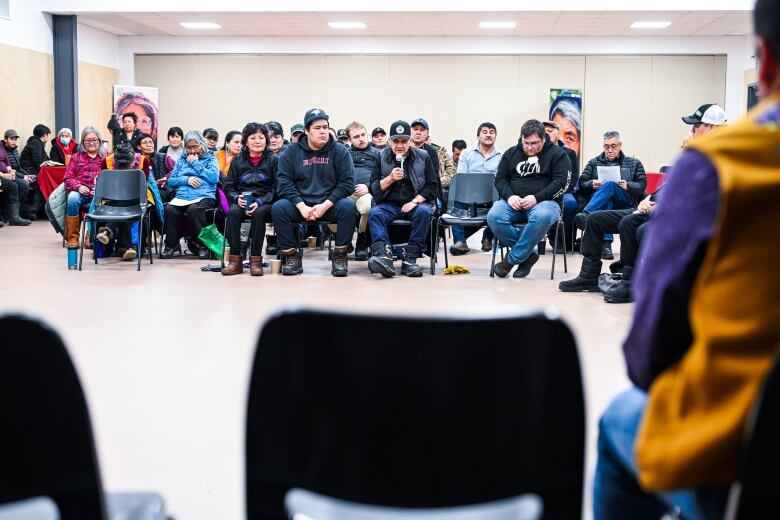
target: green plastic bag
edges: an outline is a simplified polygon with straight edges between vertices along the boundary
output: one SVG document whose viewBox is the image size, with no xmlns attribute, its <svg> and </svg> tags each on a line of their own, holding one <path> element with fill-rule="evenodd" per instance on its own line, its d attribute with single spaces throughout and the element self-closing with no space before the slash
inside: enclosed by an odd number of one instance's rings
<svg viewBox="0 0 780 520">
<path fill-rule="evenodd" d="M 201 229 L 198 237 L 201 243 L 205 245 L 209 250 L 213 252 L 218 259 L 222 259 L 224 238 L 215 225 L 212 224 Z"/>
</svg>

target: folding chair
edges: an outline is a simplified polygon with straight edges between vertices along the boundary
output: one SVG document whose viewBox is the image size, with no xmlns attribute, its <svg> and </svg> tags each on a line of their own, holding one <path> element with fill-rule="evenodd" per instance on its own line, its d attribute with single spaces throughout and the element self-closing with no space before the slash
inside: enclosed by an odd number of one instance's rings
<svg viewBox="0 0 780 520">
<path fill-rule="evenodd" d="M 137 270 L 140 271 L 141 257 L 143 253 L 142 242 L 145 226 L 148 234 L 150 226 L 150 216 L 148 210 L 146 179 L 143 170 L 104 170 L 97 176 L 94 198 L 95 203 L 93 212 L 85 214 L 81 224 L 81 236 L 84 237 L 87 223 L 109 223 L 138 222 L 140 227 L 138 235 L 137 252 Z M 79 271 L 82 271 L 84 245 L 82 239 L 80 248 L 79 265 Z M 132 205 L 116 206 L 101 203 L 105 201 L 127 203 Z M 98 259 L 93 248 L 93 256 L 96 266 Z M 149 262 L 153 263 L 150 247 L 149 249 Z"/>
<path fill-rule="evenodd" d="M 102 486 L 89 414 L 77 373 L 62 341 L 56 332 L 40 322 L 22 316 L 0 315 L 0 328 L 4 337 L 0 347 L 0 405 L 4 419 L 0 434 L 0 505 L 41 509 L 40 501 L 25 505 L 18 502 L 35 497 L 46 497 L 54 502 L 62 520 L 106 520 L 110 518 L 160 520 L 167 519 L 162 498 L 155 493 L 104 494 Z"/>
<path fill-rule="evenodd" d="M 252 519 L 285 519 L 284 498 L 293 487 L 360 504 L 396 508 L 444 508 L 492 502 L 534 493 L 542 499 L 546 519 L 581 517 L 584 466 L 585 421 L 583 389 L 577 350 L 572 333 L 562 321 L 539 314 L 488 319 L 472 316 L 436 318 L 382 317 L 296 310 L 274 316 L 263 326 L 256 351 L 249 390 L 246 430 L 246 482 L 247 518 Z M 312 342 L 311 330 L 318 331 L 317 340 Z"/>
<path fill-rule="evenodd" d="M 447 212 L 440 217 L 439 222 L 446 227 L 455 225 L 475 227 L 476 226 L 483 227 L 487 226 L 487 208 L 477 208 L 477 205 L 482 205 L 494 202 L 500 198 L 495 188 L 495 176 L 489 173 L 457 174 L 451 179 Z M 448 267 L 448 252 L 446 234 L 442 234 L 445 258 L 445 267 Z M 461 209 L 454 206 L 456 202 L 470 205 L 468 209 Z M 438 248 L 438 236 L 437 238 L 437 250 Z"/>
</svg>

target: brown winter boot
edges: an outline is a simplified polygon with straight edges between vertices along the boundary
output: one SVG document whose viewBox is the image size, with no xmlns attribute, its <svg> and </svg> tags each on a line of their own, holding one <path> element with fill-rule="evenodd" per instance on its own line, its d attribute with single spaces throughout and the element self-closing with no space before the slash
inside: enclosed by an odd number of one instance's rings
<svg viewBox="0 0 780 520">
<path fill-rule="evenodd" d="M 228 265 L 221 269 L 221 273 L 226 276 L 233 275 L 241 274 L 243 271 L 242 257 L 239 255 L 230 255 Z"/>
<path fill-rule="evenodd" d="M 79 248 L 80 220 L 79 216 L 66 216 L 66 230 L 67 248 Z"/>
<path fill-rule="evenodd" d="M 263 265 L 262 267 L 263 257 L 261 256 L 249 256 L 250 270 L 250 276 L 263 276 Z"/>
</svg>

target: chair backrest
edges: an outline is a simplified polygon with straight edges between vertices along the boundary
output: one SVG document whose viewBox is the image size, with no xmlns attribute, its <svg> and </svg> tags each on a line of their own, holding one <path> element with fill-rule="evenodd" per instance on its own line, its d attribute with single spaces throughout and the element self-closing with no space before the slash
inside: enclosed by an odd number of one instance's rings
<svg viewBox="0 0 780 520">
<path fill-rule="evenodd" d="M 780 356 L 777 356 L 771 370 L 765 379 L 762 394 L 754 409 L 747 432 L 747 439 L 743 461 L 738 482 L 733 487 L 726 516 L 727 520 L 744 520 L 777 518 L 780 513 L 780 472 L 777 467 L 780 460 L 780 380 Z"/>
<path fill-rule="evenodd" d="M 538 496 L 531 494 L 489 503 L 447 508 L 428 508 L 424 509 L 390 508 L 378 506 L 371 506 L 335 499 L 300 489 L 293 489 L 284 497 L 288 517 L 292 519 L 304 518 L 312 520 L 538 520 L 542 518 L 542 502 Z"/>
<path fill-rule="evenodd" d="M 0 315 L 0 406 L 4 422 L 0 430 L 0 503 L 40 496 L 49 497 L 57 504 L 62 520 L 100 520 L 106 517 L 104 501 L 88 410 L 77 374 L 60 337 L 51 329 L 39 322 L 20 316 Z"/>
<path fill-rule="evenodd" d="M 289 489 L 298 487 L 343 500 L 389 507 L 448 507 L 489 502 L 534 492 L 543 499 L 546 518 L 575 518 L 581 515 L 585 429 L 584 401 L 578 354 L 572 333 L 562 321 L 539 315 L 489 319 L 470 317 L 436 318 L 380 317 L 301 311 L 280 314 L 270 319 L 262 329 L 254 361 L 249 393 L 246 438 L 246 490 L 248 518 L 284 518 L 283 499 Z"/>
<path fill-rule="evenodd" d="M 498 200 L 499 196 L 495 187 L 495 175 L 488 173 L 461 173 L 453 176 L 450 185 L 448 199 L 448 209 L 453 208 L 455 202 L 470 204 L 482 204 L 492 202 Z"/>
<path fill-rule="evenodd" d="M 146 187 L 146 178 L 144 172 L 140 170 L 103 170 L 97 177 L 95 189 L 95 200 L 130 201 L 138 199 L 141 206 L 145 207 L 147 203 Z"/>
</svg>

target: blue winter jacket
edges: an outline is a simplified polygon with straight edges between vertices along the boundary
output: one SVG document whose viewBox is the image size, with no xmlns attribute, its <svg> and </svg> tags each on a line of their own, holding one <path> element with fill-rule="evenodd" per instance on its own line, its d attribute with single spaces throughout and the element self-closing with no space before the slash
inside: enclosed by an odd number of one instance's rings
<svg viewBox="0 0 780 520">
<path fill-rule="evenodd" d="M 176 190 L 176 197 L 185 200 L 193 200 L 204 197 L 207 198 L 215 198 L 217 184 L 219 180 L 220 172 L 217 161 L 211 151 L 202 155 L 190 164 L 187 160 L 187 155 L 182 155 L 178 160 L 168 179 L 168 186 Z M 201 185 L 197 188 L 192 187 L 188 183 L 190 177 L 198 177 L 201 181 Z"/>
</svg>

